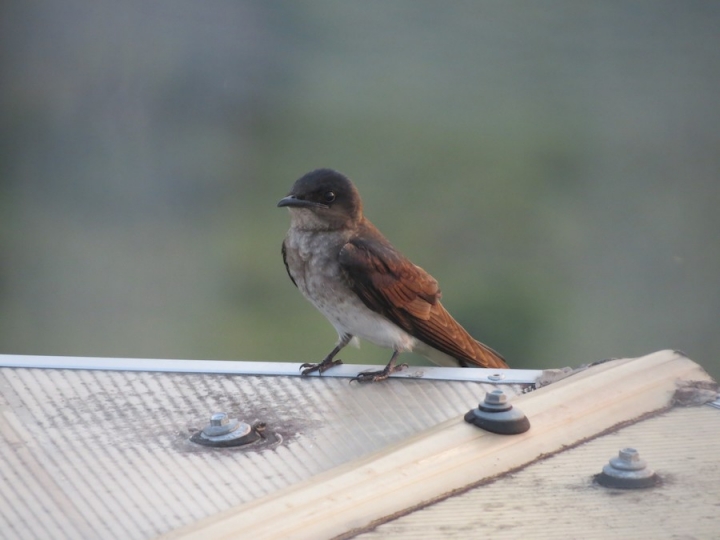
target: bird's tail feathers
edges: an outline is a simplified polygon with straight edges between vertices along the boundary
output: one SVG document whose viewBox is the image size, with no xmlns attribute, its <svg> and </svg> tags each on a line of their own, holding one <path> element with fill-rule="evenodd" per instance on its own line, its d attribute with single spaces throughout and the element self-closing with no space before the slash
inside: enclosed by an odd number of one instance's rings
<svg viewBox="0 0 720 540">
<path fill-rule="evenodd" d="M 482 367 L 491 368 L 505 369 L 509 367 L 506 361 L 498 352 L 484 344 L 474 339 L 476 346 L 476 360 Z"/>
</svg>

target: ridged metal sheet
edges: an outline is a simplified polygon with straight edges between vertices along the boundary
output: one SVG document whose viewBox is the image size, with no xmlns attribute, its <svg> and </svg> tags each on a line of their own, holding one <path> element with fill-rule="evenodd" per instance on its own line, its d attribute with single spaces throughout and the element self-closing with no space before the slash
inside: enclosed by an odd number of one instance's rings
<svg viewBox="0 0 720 540">
<path fill-rule="evenodd" d="M 637 538 L 657 539 L 662 538 L 720 538 L 720 467 L 716 442 L 720 431 L 720 411 L 707 406 L 676 409 L 606 435 L 537 463 L 489 484 L 450 498 L 382 525 L 370 532 L 356 536 L 357 540 L 450 539 L 484 538 L 503 539 L 532 538 L 571 538 L 594 539 Z M 592 477 L 623 447 L 633 447 L 664 480 L 661 486 L 644 490 L 623 490 L 603 488 L 593 483 Z"/>
<path fill-rule="evenodd" d="M 0 536 L 7 538 L 149 538 L 263 496 L 401 440 L 469 410 L 494 386 L 482 383 L 417 380 L 392 380 L 372 385 L 349 384 L 347 379 L 132 372 L 49 369 L 1 368 L 0 373 L 0 456 L 2 463 L 0 498 Z M 269 432 L 278 436 L 278 444 L 252 450 L 207 448 L 188 442 L 189 436 L 204 426 L 215 411 L 224 411 L 249 423 L 264 421 Z M 501 385 L 510 398 L 524 389 L 519 385 Z"/>
</svg>

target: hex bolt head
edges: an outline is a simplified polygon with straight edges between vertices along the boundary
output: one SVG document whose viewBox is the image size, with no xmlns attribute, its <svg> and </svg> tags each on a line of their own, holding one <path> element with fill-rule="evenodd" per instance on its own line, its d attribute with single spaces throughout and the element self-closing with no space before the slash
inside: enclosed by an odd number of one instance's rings
<svg viewBox="0 0 720 540">
<path fill-rule="evenodd" d="M 619 451 L 618 457 L 610 459 L 610 465 L 616 469 L 622 470 L 633 471 L 642 470 L 646 468 L 646 462 L 640 458 L 638 451 L 633 448 L 624 448 Z"/>
<path fill-rule="evenodd" d="M 239 427 L 240 423 L 237 419 L 230 419 L 226 412 L 219 412 L 212 414 L 209 425 L 207 425 L 202 431 L 207 437 L 217 437 L 226 435 L 234 431 Z"/>
<path fill-rule="evenodd" d="M 502 405 L 504 406 L 507 402 L 507 397 L 502 390 L 497 389 L 485 395 L 484 404 L 493 406 Z"/>
<path fill-rule="evenodd" d="M 230 422 L 227 413 L 221 412 L 217 412 L 219 413 L 215 413 L 211 416 L 210 423 L 211 426 L 221 426 L 226 425 Z"/>
<path fill-rule="evenodd" d="M 512 405 L 508 401 L 506 394 L 502 390 L 496 389 L 486 394 L 483 402 L 478 405 L 479 410 L 490 412 L 506 411 L 512 409 Z"/>
</svg>

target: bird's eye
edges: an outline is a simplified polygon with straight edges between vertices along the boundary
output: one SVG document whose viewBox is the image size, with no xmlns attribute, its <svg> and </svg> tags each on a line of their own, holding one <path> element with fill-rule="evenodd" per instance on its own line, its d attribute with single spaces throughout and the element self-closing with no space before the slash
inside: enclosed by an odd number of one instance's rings
<svg viewBox="0 0 720 540">
<path fill-rule="evenodd" d="M 336 198 L 336 194 L 332 191 L 328 191 L 324 193 L 323 198 L 325 202 L 329 203 L 333 202 Z"/>
</svg>

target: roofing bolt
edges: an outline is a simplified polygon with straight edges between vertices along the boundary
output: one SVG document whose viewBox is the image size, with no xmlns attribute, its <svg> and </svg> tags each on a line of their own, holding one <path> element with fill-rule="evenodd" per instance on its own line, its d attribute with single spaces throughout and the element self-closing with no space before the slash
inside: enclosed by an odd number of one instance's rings
<svg viewBox="0 0 720 540">
<path fill-rule="evenodd" d="M 612 458 L 609 463 L 615 468 L 625 470 L 643 470 L 646 466 L 646 462 L 640 458 L 638 451 L 633 448 L 626 448 L 620 450 L 617 458 Z"/>
<path fill-rule="evenodd" d="M 256 429 L 246 423 L 234 418 L 229 418 L 228 414 L 224 412 L 217 412 L 211 415 L 209 424 L 191 437 L 191 441 L 203 445 L 221 447 L 239 446 L 251 443 L 260 439 L 259 429 Z"/>
<path fill-rule="evenodd" d="M 525 432 L 530 428 L 530 424 L 527 418 L 519 409 L 515 408 L 509 403 L 506 394 L 501 390 L 497 389 L 487 393 L 483 402 L 479 404 L 477 408 L 470 411 L 464 417 L 465 421 L 488 431 L 500 434 L 517 434 Z"/>
<path fill-rule="evenodd" d="M 211 415 L 210 422 L 202 431 L 207 437 L 217 437 L 229 434 L 234 431 L 239 427 L 240 423 L 237 419 L 230 419 L 225 412 L 218 412 Z"/>
<path fill-rule="evenodd" d="M 503 380 L 506 376 L 502 373 L 494 373 L 488 376 L 488 380 L 492 381 L 494 382 Z"/>
<path fill-rule="evenodd" d="M 611 459 L 603 468 L 602 473 L 596 476 L 597 482 L 605 487 L 609 487 L 625 489 L 647 488 L 655 485 L 659 482 L 659 478 L 653 470 L 647 467 L 646 462 L 640 458 L 638 451 L 633 448 L 624 448 L 619 451 L 618 456 Z"/>
<path fill-rule="evenodd" d="M 480 409 L 492 411 L 502 411 L 511 409 L 513 407 L 507 401 L 507 397 L 502 390 L 496 389 L 491 392 L 486 394 L 484 402 L 479 405 Z"/>
<path fill-rule="evenodd" d="M 219 426 L 226 425 L 230 422 L 227 414 L 223 412 L 218 413 L 214 413 L 211 417 L 210 424 L 213 426 Z"/>
</svg>

